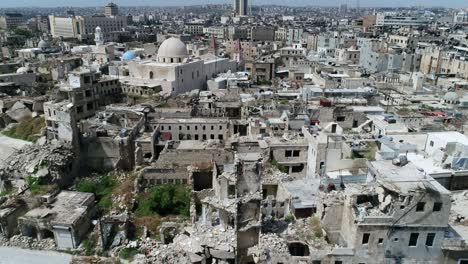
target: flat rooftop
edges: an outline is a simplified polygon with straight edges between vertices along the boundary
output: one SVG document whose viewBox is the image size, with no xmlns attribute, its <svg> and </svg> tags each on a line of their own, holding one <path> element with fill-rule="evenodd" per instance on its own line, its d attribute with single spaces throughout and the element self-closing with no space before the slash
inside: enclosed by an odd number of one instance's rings
<svg viewBox="0 0 468 264">
<path fill-rule="evenodd" d="M 411 162 L 403 166 L 394 165 L 391 160 L 385 160 L 381 161 L 376 161 L 370 162 L 370 168 L 376 175 L 376 180 L 386 187 L 394 191 L 402 193 L 417 192 L 425 190 L 430 190 L 445 194 L 450 194 L 450 192 L 441 185 L 434 179 L 427 175 Z"/>
</svg>

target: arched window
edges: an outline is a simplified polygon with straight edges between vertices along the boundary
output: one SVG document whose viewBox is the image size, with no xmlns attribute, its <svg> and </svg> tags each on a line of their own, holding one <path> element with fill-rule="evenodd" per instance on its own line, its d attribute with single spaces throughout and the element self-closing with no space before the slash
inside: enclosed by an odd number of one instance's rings
<svg viewBox="0 0 468 264">
<path fill-rule="evenodd" d="M 154 74 L 151 70 L 149 73 L 149 78 L 152 79 L 154 78 Z"/>
</svg>

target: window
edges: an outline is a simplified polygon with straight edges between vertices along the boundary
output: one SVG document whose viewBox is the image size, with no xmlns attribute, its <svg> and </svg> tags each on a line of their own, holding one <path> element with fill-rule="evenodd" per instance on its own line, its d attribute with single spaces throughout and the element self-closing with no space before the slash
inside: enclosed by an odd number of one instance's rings
<svg viewBox="0 0 468 264">
<path fill-rule="evenodd" d="M 188 130 L 190 130 L 190 126 L 187 125 L 186 128 Z"/>
<path fill-rule="evenodd" d="M 441 211 L 442 205 L 443 204 L 439 202 L 435 202 L 434 205 L 433 210 L 434 212 L 439 211 Z"/>
<path fill-rule="evenodd" d="M 423 202 L 419 202 L 416 207 L 416 211 L 419 212 L 424 211 L 425 203 Z"/>
<path fill-rule="evenodd" d="M 417 246 L 418 236 L 419 238 L 419 233 L 411 233 L 410 236 L 409 242 L 408 246 L 412 246 L 413 247 Z"/>
<path fill-rule="evenodd" d="M 206 130 L 206 126 L 203 126 L 202 129 L 205 130 Z"/>
<path fill-rule="evenodd" d="M 334 264 L 343 264 L 343 261 L 335 261 Z"/>
<path fill-rule="evenodd" d="M 208 139 L 207 138 L 206 134 L 203 134 L 202 139 L 204 140 Z"/>
<path fill-rule="evenodd" d="M 363 236 L 362 240 L 362 244 L 367 244 L 369 243 L 370 233 L 364 233 Z"/>
<path fill-rule="evenodd" d="M 430 141 L 430 146 L 433 147 L 434 145 L 434 141 Z"/>
<path fill-rule="evenodd" d="M 182 126 L 179 126 L 179 130 L 182 130 Z"/>
<path fill-rule="evenodd" d="M 378 244 L 381 245 L 383 244 L 383 238 L 379 238 L 378 240 Z"/>
<path fill-rule="evenodd" d="M 223 135 L 218 135 L 218 139 L 220 140 L 223 140 Z"/>
<path fill-rule="evenodd" d="M 195 125 L 194 129 L 197 130 L 198 130 L 198 126 Z"/>
<path fill-rule="evenodd" d="M 199 136 L 198 135 L 194 135 L 195 140 L 198 140 L 199 138 Z"/>
<path fill-rule="evenodd" d="M 291 157 L 292 155 L 292 151 L 290 150 L 286 150 L 285 153 L 285 157 Z"/>
<path fill-rule="evenodd" d="M 426 238 L 426 242 L 425 245 L 428 246 L 433 246 L 435 238 L 435 233 L 428 233 Z"/>
<path fill-rule="evenodd" d="M 149 73 L 149 78 L 152 79 L 154 78 L 154 74 L 151 70 Z"/>
<path fill-rule="evenodd" d="M 215 139 L 215 135 L 213 134 L 211 134 L 210 137 L 210 139 L 214 140 Z"/>
<path fill-rule="evenodd" d="M 299 157 L 300 153 L 300 151 L 298 150 L 294 150 L 293 153 L 293 155 L 291 156 L 295 157 Z"/>
</svg>

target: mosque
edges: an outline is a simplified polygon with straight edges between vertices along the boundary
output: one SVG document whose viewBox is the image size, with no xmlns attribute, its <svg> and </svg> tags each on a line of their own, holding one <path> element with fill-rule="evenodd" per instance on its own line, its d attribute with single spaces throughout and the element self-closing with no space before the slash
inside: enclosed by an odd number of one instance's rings
<svg viewBox="0 0 468 264">
<path fill-rule="evenodd" d="M 134 52 L 127 52 L 123 54 L 122 59 L 124 65 L 119 67 L 118 72 L 114 72 L 114 75 L 118 75 L 126 93 L 131 93 L 141 95 L 146 95 L 151 94 L 144 89 L 158 87 L 158 92 L 165 96 L 170 96 L 179 94 L 198 89 L 202 90 L 206 88 L 207 80 L 211 79 L 224 72 L 235 71 L 237 66 L 236 62 L 225 58 L 220 58 L 211 54 L 207 54 L 196 57 L 190 56 L 184 43 L 178 38 L 172 37 L 165 40 L 160 46 L 157 53 L 157 57 L 145 60 L 141 60 Z"/>
</svg>

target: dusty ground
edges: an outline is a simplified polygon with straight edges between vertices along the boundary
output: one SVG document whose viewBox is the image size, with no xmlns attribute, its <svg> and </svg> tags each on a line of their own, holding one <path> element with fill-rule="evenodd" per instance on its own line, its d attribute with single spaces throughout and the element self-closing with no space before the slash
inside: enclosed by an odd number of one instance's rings
<svg viewBox="0 0 468 264">
<path fill-rule="evenodd" d="M 31 143 L 29 142 L 0 135 L 0 166 L 2 165 L 4 160 L 8 158 L 15 150 L 20 149 L 26 145 Z"/>
<path fill-rule="evenodd" d="M 33 264 L 66 264 L 71 263 L 72 257 L 71 255 L 67 254 L 50 251 L 40 251 L 23 249 L 11 247 L 0 247 L 0 264 L 26 264 L 24 263 Z"/>
</svg>

